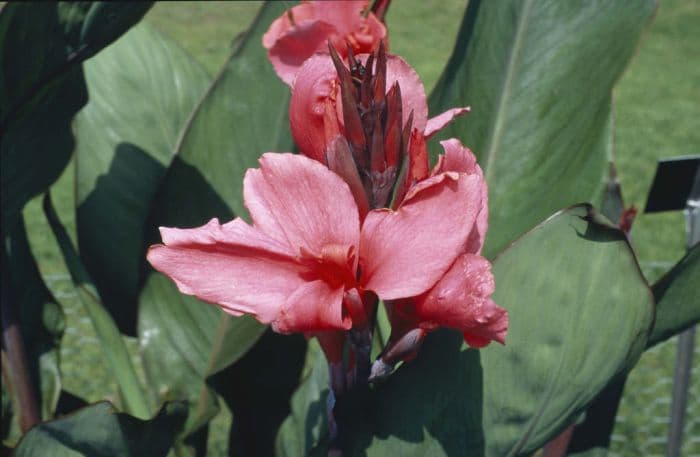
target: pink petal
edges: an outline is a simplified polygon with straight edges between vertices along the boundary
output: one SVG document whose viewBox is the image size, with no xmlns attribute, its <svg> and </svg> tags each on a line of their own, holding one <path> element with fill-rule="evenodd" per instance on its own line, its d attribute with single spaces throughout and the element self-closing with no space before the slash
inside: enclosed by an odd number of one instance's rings
<svg viewBox="0 0 700 457">
<path fill-rule="evenodd" d="M 267 235 L 297 252 L 305 251 L 320 257 L 330 245 L 343 247 L 346 253 L 351 246 L 356 250 L 359 243 L 359 216 L 356 204 L 348 186 L 340 177 L 318 162 L 300 155 L 267 153 L 260 158 L 260 169 L 249 169 L 244 179 L 244 202 L 249 211 L 255 227 Z"/>
<path fill-rule="evenodd" d="M 458 139 L 454 138 L 439 142 L 443 148 L 444 154 L 439 155 L 438 162 L 432 172 L 433 175 L 449 171 L 454 171 L 462 173 L 473 174 L 481 173 L 480 168 L 477 172 L 478 167 L 476 158 L 470 149 L 463 146 Z"/>
<path fill-rule="evenodd" d="M 324 126 L 324 115 L 326 111 L 326 104 L 330 101 L 335 105 L 336 96 L 339 104 L 340 96 L 340 91 L 337 81 L 337 74 L 329 55 L 317 54 L 308 59 L 299 70 L 292 91 L 289 112 L 290 127 L 293 138 L 302 153 L 319 161 L 325 162 L 324 155 L 327 143 L 332 138 L 326 138 Z"/>
<path fill-rule="evenodd" d="M 355 54 L 370 52 L 376 49 L 380 41 L 386 37 L 386 27 L 371 13 L 365 18 L 362 14 L 369 4 L 366 0 L 329 1 L 305 2 L 290 9 L 274 21 L 263 37 L 263 45 L 268 51 L 268 56 L 274 67 L 276 72 L 285 83 L 292 87 L 295 75 L 306 59 L 310 58 L 316 52 L 326 53 L 329 39 L 343 57 L 347 56 L 347 43 L 351 46 Z"/>
<path fill-rule="evenodd" d="M 463 107 L 461 108 L 452 108 L 428 120 L 424 131 L 424 135 L 427 139 L 431 137 L 436 133 L 441 130 L 455 118 L 469 112 L 471 107 Z"/>
<path fill-rule="evenodd" d="M 472 174 L 478 176 L 481 182 L 482 188 L 482 208 L 478 216 L 474 229 L 470 235 L 469 239 L 465 248 L 466 252 L 480 254 L 483 247 L 487 229 L 488 229 L 488 190 L 487 185 L 483 177 L 483 172 L 477 163 L 476 158 L 470 150 L 462 145 L 460 141 L 456 139 L 450 139 L 440 142 L 445 152 L 444 155 L 440 155 L 437 163 L 432 172 L 432 175 L 450 171 L 456 171 L 462 173 Z"/>
<path fill-rule="evenodd" d="M 281 333 L 319 331 L 336 329 L 347 330 L 353 325 L 350 316 L 344 314 L 342 305 L 343 287 L 333 288 L 321 279 L 304 284 L 291 294 L 281 308 L 278 318 L 272 324 L 274 331 Z"/>
<path fill-rule="evenodd" d="M 294 257 L 297 253 L 285 244 L 279 242 L 267 236 L 238 218 L 220 226 L 218 219 L 213 218 L 206 225 L 197 228 L 189 229 L 163 227 L 159 228 L 162 240 L 165 245 L 171 246 L 178 245 L 185 246 L 189 245 L 214 246 L 223 242 L 231 244 L 244 245 L 252 249 L 257 249 L 281 256 Z"/>
<path fill-rule="evenodd" d="M 366 289 L 375 291 L 383 300 L 411 297 L 425 292 L 445 273 L 460 253 L 471 231 L 482 204 L 482 187 L 477 176 L 454 173 L 444 173 L 424 180 L 412 187 L 397 210 L 373 210 L 368 214 L 362 227 L 360 255 L 362 274 L 361 282 Z"/>
<path fill-rule="evenodd" d="M 313 2 L 314 8 L 314 18 L 332 25 L 337 29 L 338 33 L 331 37 L 332 43 L 342 57 L 347 57 L 347 48 L 349 44 L 355 54 L 373 52 L 378 46 L 380 41 L 386 37 L 386 28 L 376 17 L 373 13 L 369 13 L 365 18 L 362 13 L 369 7 L 369 0 L 330 0 Z"/>
<path fill-rule="evenodd" d="M 419 76 L 413 68 L 400 57 L 390 54 L 387 58 L 387 83 L 386 81 L 387 92 L 397 80 L 401 88 L 402 102 L 402 111 L 403 125 L 407 120 L 412 110 L 414 114 L 413 121 L 413 128 L 417 128 L 419 132 L 423 132 L 426 127 L 428 112 L 427 100 L 423 84 Z"/>
<path fill-rule="evenodd" d="M 469 344 L 476 347 L 482 347 L 493 340 L 504 344 L 508 325 L 508 312 L 495 304 L 490 297 L 495 288 L 493 276 L 490 270 L 491 264 L 483 257 L 472 254 L 464 254 L 458 258 L 447 272 L 428 293 L 416 298 L 415 309 L 422 327 L 444 326 L 460 330 Z"/>
<path fill-rule="evenodd" d="M 313 4 L 309 2 L 304 2 L 284 12 L 280 17 L 273 21 L 268 30 L 263 36 L 262 41 L 264 47 L 268 50 L 274 46 L 275 42 L 297 24 L 302 22 L 316 19 L 315 12 L 315 8 Z M 293 18 L 294 24 L 292 22 L 289 18 Z"/>
<path fill-rule="evenodd" d="M 370 12 L 365 20 L 364 19 L 354 31 L 350 33 L 346 40 L 352 44 L 354 54 L 369 53 L 374 51 L 378 48 L 380 41 L 384 41 L 385 48 L 388 50 L 389 46 L 386 27 L 374 14 Z"/>
<path fill-rule="evenodd" d="M 300 275 L 305 270 L 290 257 L 286 255 L 288 247 L 247 225 L 240 218 L 221 226 L 217 219 L 212 219 L 209 223 L 201 227 L 190 229 L 160 228 L 164 244 L 151 246 L 146 257 L 154 268 L 173 279 L 181 292 L 190 295 L 194 295 L 205 301 L 221 305 L 226 311 L 233 315 L 252 314 L 261 322 L 268 323 L 276 319 L 282 303 L 305 282 Z"/>
<path fill-rule="evenodd" d="M 323 1 L 316 1 L 311 3 L 314 7 L 314 15 L 317 20 L 322 20 L 331 24 L 334 24 L 343 35 L 350 33 L 362 26 L 365 20 L 362 16 L 363 11 L 367 8 L 370 0 L 325 0 Z"/>
<path fill-rule="evenodd" d="M 329 39 L 337 35 L 337 30 L 333 25 L 320 21 L 305 21 L 292 28 L 276 40 L 274 44 L 268 51 L 268 57 L 278 75 L 288 86 L 292 87 L 296 74 L 304 62 L 316 52 L 324 50 Z"/>
</svg>

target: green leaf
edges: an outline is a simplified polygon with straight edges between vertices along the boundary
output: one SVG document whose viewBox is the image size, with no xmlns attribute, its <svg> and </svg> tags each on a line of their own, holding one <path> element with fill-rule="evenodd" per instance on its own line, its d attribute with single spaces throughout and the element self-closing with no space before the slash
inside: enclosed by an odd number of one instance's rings
<svg viewBox="0 0 700 457">
<path fill-rule="evenodd" d="M 8 305 L 14 309 L 22 335 L 33 392 L 39 395 L 41 417 L 45 420 L 52 418 L 61 391 L 60 358 L 60 342 L 65 326 L 63 311 L 43 281 L 29 246 L 23 220 L 21 216 L 14 229 L 9 234 L 5 242 L 2 256 L 3 300 L 8 300 Z"/>
<path fill-rule="evenodd" d="M 226 315 L 214 306 L 202 303 L 193 297 L 181 294 L 168 278 L 158 273 L 154 273 L 149 276 L 141 296 L 141 308 L 138 328 L 146 372 L 152 392 L 158 396 L 159 400 L 188 399 L 193 403 L 186 427 L 188 431 L 193 431 L 202 426 L 218 412 L 217 400 L 212 390 L 205 383 L 206 378 L 240 358 L 256 341 L 266 328 L 249 317 L 236 318 Z"/>
<path fill-rule="evenodd" d="M 300 386 L 294 394 L 291 401 L 291 412 L 280 428 L 276 441 L 276 457 L 292 457 L 304 455 L 327 433 L 326 408 L 326 399 L 329 389 L 329 381 L 327 361 L 315 337 L 309 342 L 305 365 L 303 369 Z"/>
<path fill-rule="evenodd" d="M 88 273 L 80 260 L 71 240 L 54 209 L 49 192 L 44 197 L 43 204 L 44 212 L 59 246 L 79 299 L 89 317 L 102 346 L 105 361 L 120 390 L 126 411 L 138 417 L 143 418 L 149 417 L 150 413 L 148 402 L 137 375 L 131 358 L 121 334 L 115 323 L 102 304 L 99 295 Z"/>
<path fill-rule="evenodd" d="M 166 456 L 174 441 L 175 431 L 179 429 L 186 414 L 185 405 L 176 403 L 164 405 L 158 414 L 150 420 L 140 420 L 125 414 L 117 412 L 113 406 L 106 401 L 82 409 L 60 419 L 40 424 L 33 428 L 23 437 L 15 451 L 15 457 L 25 457 L 47 455 L 54 457 L 68 457 L 83 456 L 87 457 L 140 456 Z"/>
<path fill-rule="evenodd" d="M 576 4 L 554 0 L 514 0 L 492 1 L 474 0 L 469 2 L 454 51 L 430 99 L 431 112 L 435 114 L 454 106 L 472 106 L 471 114 L 454 122 L 441 136 L 459 138 L 475 152 L 489 185 L 490 228 L 484 253 L 491 258 L 521 234 L 557 209 L 582 201 L 598 201 L 601 187 L 608 166 L 606 152 L 608 146 L 612 89 L 633 54 L 640 35 L 654 13 L 656 5 L 654 0 Z"/>
<path fill-rule="evenodd" d="M 700 322 L 700 287 L 697 280 L 700 276 L 700 245 L 695 245 L 682 260 L 652 287 L 657 304 L 655 324 L 647 342 L 647 349 L 656 345 Z M 626 379 L 625 375 L 606 388 L 587 411 L 584 423 L 576 427 L 569 449 L 570 455 L 578 457 L 587 457 L 606 456 L 609 447 L 617 410 L 621 399 Z"/>
<path fill-rule="evenodd" d="M 66 2 L 56 3 L 12 3 L 6 4 L 0 12 L 0 127 L 1 187 L 1 202 L 3 237 L 6 228 L 13 226 L 22 208 L 29 199 L 45 190 L 59 175 L 68 162 L 74 143 L 70 128 L 71 119 L 88 100 L 81 63 L 115 39 L 139 20 L 150 7 L 150 3 L 116 4 L 107 2 L 99 3 Z"/>
<path fill-rule="evenodd" d="M 651 347 L 667 339 L 700 322 L 700 265 L 700 244 L 696 244 L 677 265 L 676 265 L 653 286 L 653 291 L 657 302 L 656 319 L 653 330 L 649 338 L 648 347 Z"/>
<path fill-rule="evenodd" d="M 293 146 L 287 124 L 289 90 L 276 76 L 261 44 L 261 37 L 275 18 L 281 15 L 289 5 L 284 2 L 269 2 L 264 5 L 247 33 L 237 46 L 189 121 L 178 144 L 177 151 L 156 197 L 150 217 L 150 239 L 154 242 L 161 240 L 154 228 L 161 226 L 189 227 L 202 225 L 215 216 L 224 221 L 243 214 L 242 179 L 246 169 L 257 164 L 256 159 L 264 152 L 290 150 Z M 187 423 L 185 436 L 205 424 L 216 412 L 216 400 L 206 382 L 206 378 L 237 360 L 262 335 L 266 327 L 249 318 L 233 318 L 214 306 L 180 294 L 170 280 L 152 272 L 148 277 L 141 295 L 138 328 L 147 374 L 159 397 L 188 399 L 193 405 Z M 180 379 L 190 380 L 181 384 Z"/>
<path fill-rule="evenodd" d="M 143 273 L 142 263 L 145 255 L 144 228 L 152 200 L 173 156 L 179 134 L 188 117 L 208 86 L 209 78 L 201 67 L 173 41 L 145 25 L 139 25 L 128 32 L 122 38 L 84 65 L 90 101 L 76 117 L 75 127 L 77 142 L 76 155 L 77 226 L 80 255 L 92 277 L 104 303 L 123 331 L 134 333 L 137 311 L 137 296 Z"/>
<path fill-rule="evenodd" d="M 199 106 L 184 133 L 177 152 L 180 160 L 197 169 L 218 195 L 235 214 L 243 217 L 247 214 L 242 197 L 242 182 L 245 170 L 258 166 L 257 160 L 265 152 L 288 152 L 295 147 L 289 131 L 288 108 L 290 89 L 279 80 L 267 58 L 267 54 L 261 43 L 262 37 L 272 21 L 278 17 L 295 2 L 267 2 L 262 7 L 258 15 L 214 82 L 205 98 Z M 181 212 L 190 212 L 210 218 L 216 214 L 203 211 L 187 206 Z M 198 201 L 196 195 L 189 198 L 196 207 Z"/>
<path fill-rule="evenodd" d="M 448 330 L 429 335 L 417 359 L 403 365 L 384 383 L 376 386 L 368 396 L 339 403 L 340 426 L 345 428 L 346 455 L 416 455 L 484 456 L 530 455 L 576 419 L 608 384 L 631 368 L 644 348 L 653 316 L 653 298 L 624 235 L 599 217 L 589 206 L 581 205 L 557 213 L 526 234 L 499 256 L 493 266 L 496 283 L 495 301 L 509 311 L 510 326 L 505 347 L 495 344 L 479 351 L 467 349 L 459 335 Z M 277 444 L 290 450 L 292 456 L 302 442 L 309 450 L 309 439 L 315 432 L 305 424 L 317 424 L 322 411 L 314 403 L 298 405 L 298 395 L 292 404 L 297 426 L 289 439 L 289 425 Z"/>
</svg>

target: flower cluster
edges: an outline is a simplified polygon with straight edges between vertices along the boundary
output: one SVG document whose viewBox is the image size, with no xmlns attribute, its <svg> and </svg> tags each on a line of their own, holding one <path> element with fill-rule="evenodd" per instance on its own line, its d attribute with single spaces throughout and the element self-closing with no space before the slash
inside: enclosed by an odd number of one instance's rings
<svg viewBox="0 0 700 457">
<path fill-rule="evenodd" d="M 385 26 L 367 8 L 367 1 L 343 2 L 307 2 L 293 8 L 274 22 L 262 40 L 277 73 L 292 89 L 289 116 L 293 137 L 301 153 L 263 153 L 259 168 L 247 170 L 244 181 L 244 199 L 252 224 L 238 218 L 222 225 L 215 218 L 202 227 L 187 229 L 161 227 L 162 243 L 149 248 L 149 263 L 174 280 L 180 291 L 218 305 L 232 315 L 249 314 L 281 333 L 301 332 L 318 338 L 331 366 L 342 366 L 343 346 L 348 339 L 359 367 L 368 356 L 378 299 L 385 304 L 392 327 L 391 338 L 377 363 L 356 374 L 365 378 L 386 375 L 397 361 L 412 358 L 426 333 L 440 326 L 460 330 L 469 346 L 481 347 L 493 340 L 504 343 L 508 324 L 507 312 L 490 300 L 495 286 L 489 262 L 480 255 L 487 229 L 488 207 L 487 185 L 474 155 L 455 138 L 440 143 L 445 151 L 431 171 L 425 141 L 468 108 L 456 108 L 429 119 L 425 91 L 417 74 L 404 60 L 385 51 Z"/>
</svg>

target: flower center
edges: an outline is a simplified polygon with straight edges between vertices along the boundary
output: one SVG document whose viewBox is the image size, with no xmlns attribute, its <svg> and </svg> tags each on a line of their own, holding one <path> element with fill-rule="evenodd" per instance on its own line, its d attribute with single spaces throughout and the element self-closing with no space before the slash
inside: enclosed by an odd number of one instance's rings
<svg viewBox="0 0 700 457">
<path fill-rule="evenodd" d="M 357 280 L 355 270 L 355 248 L 351 246 L 332 244 L 323 247 L 320 254 L 314 254 L 304 248 L 300 249 L 300 262 L 308 268 L 308 280 L 321 279 L 334 288 L 342 286 L 347 290 L 357 286 Z"/>
</svg>

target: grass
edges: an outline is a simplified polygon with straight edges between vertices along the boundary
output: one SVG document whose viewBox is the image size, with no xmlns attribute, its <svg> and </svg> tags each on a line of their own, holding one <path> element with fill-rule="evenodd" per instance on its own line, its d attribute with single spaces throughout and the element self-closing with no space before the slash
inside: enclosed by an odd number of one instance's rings
<svg viewBox="0 0 700 457">
<path fill-rule="evenodd" d="M 696 0 L 668 0 L 662 3 L 655 22 L 643 40 L 638 54 L 615 90 L 616 110 L 615 148 L 619 173 L 627 203 L 642 209 L 658 158 L 700 153 L 700 130 L 696 125 L 700 115 L 700 26 L 700 3 Z M 103 364 L 98 341 L 71 288 L 57 250 L 51 241 L 38 202 L 34 200 L 25 211 L 35 254 L 41 259 L 41 267 L 66 310 L 67 327 L 62 346 L 64 388 L 91 401 L 108 398 L 117 390 Z M 160 2 L 145 17 L 146 22 L 177 41 L 199 61 L 210 75 L 215 75 L 229 54 L 232 42 L 254 17 L 259 2 Z M 662 454 L 667 410 L 675 346 L 671 343 L 645 354 L 630 378 L 615 431 L 613 449 L 619 456 Z M 387 18 L 391 34 L 391 49 L 411 63 L 422 77 L 427 88 L 434 85 L 450 52 L 467 2 L 458 0 L 437 1 L 395 0 Z M 646 273 L 654 278 L 681 257 L 685 249 L 683 217 L 678 213 L 638 216 L 632 231 L 632 238 Z M 57 208 L 73 237 L 75 230 L 72 183 L 73 173 L 70 166 L 52 190 Z M 217 418 L 212 437 L 212 456 L 223 453 L 230 414 L 226 412 Z M 700 454 L 700 421 L 690 420 L 687 427 L 685 455 Z M 696 366 L 692 388 L 690 417 L 700 417 L 700 375 Z M 129 340 L 130 349 L 137 356 L 136 342 Z"/>
</svg>

